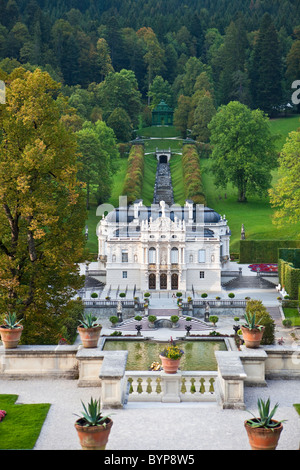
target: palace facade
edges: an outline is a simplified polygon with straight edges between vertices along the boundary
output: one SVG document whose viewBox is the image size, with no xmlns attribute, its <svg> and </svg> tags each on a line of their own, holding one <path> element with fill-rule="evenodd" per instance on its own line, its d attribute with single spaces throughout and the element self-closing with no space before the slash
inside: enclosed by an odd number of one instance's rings
<svg viewBox="0 0 300 470">
<path fill-rule="evenodd" d="M 184 206 L 174 205 L 169 207 L 162 201 L 149 207 L 143 206 L 143 201 L 139 200 L 129 207 L 125 206 L 113 210 L 99 222 L 97 229 L 98 243 L 98 257 L 99 269 L 106 271 L 106 287 L 122 292 L 128 289 L 144 292 L 151 291 L 212 292 L 218 292 L 221 288 L 221 272 L 229 261 L 229 253 L 230 231 L 225 216 L 221 216 L 212 209 L 186 201 Z"/>
</svg>

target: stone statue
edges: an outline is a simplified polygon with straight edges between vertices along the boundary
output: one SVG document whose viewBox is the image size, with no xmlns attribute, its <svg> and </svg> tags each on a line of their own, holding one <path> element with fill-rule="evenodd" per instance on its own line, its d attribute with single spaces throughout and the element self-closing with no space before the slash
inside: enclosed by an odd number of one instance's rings
<svg viewBox="0 0 300 470">
<path fill-rule="evenodd" d="M 244 224 L 242 224 L 241 231 L 241 240 L 245 240 L 245 231 Z"/>
</svg>

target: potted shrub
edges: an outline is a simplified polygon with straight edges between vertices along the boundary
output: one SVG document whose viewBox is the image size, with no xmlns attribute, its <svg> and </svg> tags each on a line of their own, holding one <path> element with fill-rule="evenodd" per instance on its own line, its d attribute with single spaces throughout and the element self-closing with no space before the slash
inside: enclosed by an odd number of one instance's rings
<svg viewBox="0 0 300 470">
<path fill-rule="evenodd" d="M 246 311 L 245 316 L 246 323 L 243 325 L 241 325 L 242 335 L 243 335 L 243 339 L 247 348 L 258 348 L 261 342 L 264 330 L 263 326 L 256 323 L 256 317 L 255 313 L 247 312 Z"/>
<path fill-rule="evenodd" d="M 75 426 L 79 439 L 82 450 L 105 450 L 113 423 L 113 422 L 109 416 L 102 416 L 100 401 L 92 398 L 86 407 L 82 402 L 84 411 L 82 412 L 82 416 L 75 422 Z"/>
<path fill-rule="evenodd" d="M 138 315 L 137 314 L 134 318 L 135 320 L 139 322 L 142 321 L 142 316 Z"/>
<path fill-rule="evenodd" d="M 94 298 L 98 298 L 98 294 L 96 293 L 92 293 L 91 296 L 91 298 L 96 299 Z"/>
<path fill-rule="evenodd" d="M 254 419 L 249 419 L 244 422 L 245 429 L 246 429 L 250 445 L 252 450 L 275 450 L 278 444 L 279 438 L 283 427 L 282 423 L 286 420 L 279 421 L 272 419 L 278 407 L 278 402 L 270 412 L 270 398 L 266 402 L 261 399 L 258 399 L 258 405 L 259 417 L 254 417 Z"/>
<path fill-rule="evenodd" d="M 175 328 L 177 325 L 178 319 L 179 321 L 179 316 L 175 315 L 172 315 L 170 318 L 170 319 L 172 323 L 172 327 Z"/>
<path fill-rule="evenodd" d="M 17 320 L 16 313 L 8 313 L 4 318 L 4 324 L 0 326 L 0 333 L 3 344 L 5 349 L 11 349 L 16 348 L 20 340 L 22 333 L 24 327 L 20 324 L 22 320 Z"/>
<path fill-rule="evenodd" d="M 77 330 L 79 334 L 84 347 L 85 348 L 96 348 L 98 343 L 102 328 L 102 325 L 98 323 L 98 319 L 91 314 L 84 314 L 79 322 L 79 325 Z"/>
<path fill-rule="evenodd" d="M 214 324 L 212 325 L 215 326 L 219 319 L 218 316 L 212 315 L 210 316 L 209 317 L 209 321 Z"/>
<path fill-rule="evenodd" d="M 175 343 L 171 338 L 171 340 L 170 345 L 165 348 L 160 354 L 159 356 L 161 360 L 163 369 L 166 373 L 171 374 L 175 374 L 177 371 L 180 363 L 181 357 L 182 357 L 184 353 Z"/>
<path fill-rule="evenodd" d="M 209 295 L 206 293 L 202 293 L 201 296 L 203 298 L 205 298 Z"/>
<path fill-rule="evenodd" d="M 119 320 L 117 316 L 111 316 L 109 319 L 112 324 L 112 326 L 113 326 L 119 322 Z"/>
<path fill-rule="evenodd" d="M 125 298 L 126 297 L 126 293 L 122 292 L 118 295 L 122 298 Z"/>
<path fill-rule="evenodd" d="M 149 326 L 150 328 L 154 328 L 154 324 L 157 318 L 155 315 L 150 315 L 148 316 Z"/>
</svg>

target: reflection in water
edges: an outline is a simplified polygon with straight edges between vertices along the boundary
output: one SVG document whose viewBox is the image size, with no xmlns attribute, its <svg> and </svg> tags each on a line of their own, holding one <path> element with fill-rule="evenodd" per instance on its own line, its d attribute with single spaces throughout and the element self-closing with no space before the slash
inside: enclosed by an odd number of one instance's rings
<svg viewBox="0 0 300 470">
<path fill-rule="evenodd" d="M 208 371 L 217 370 L 217 363 L 214 352 L 220 350 L 226 350 L 226 346 L 224 341 L 216 340 L 204 340 L 194 341 L 176 341 L 176 344 L 186 353 L 181 357 L 180 369 L 188 371 L 199 371 L 203 370 Z M 152 362 L 159 361 L 159 354 L 167 344 L 162 342 L 131 340 L 110 340 L 106 339 L 104 349 L 113 351 L 120 350 L 128 350 L 128 358 L 126 370 L 149 370 Z"/>
</svg>

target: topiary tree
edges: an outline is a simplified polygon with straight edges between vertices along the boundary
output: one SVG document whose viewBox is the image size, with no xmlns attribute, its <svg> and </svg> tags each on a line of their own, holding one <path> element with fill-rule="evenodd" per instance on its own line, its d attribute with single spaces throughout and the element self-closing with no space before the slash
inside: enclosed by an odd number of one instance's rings
<svg viewBox="0 0 300 470">
<path fill-rule="evenodd" d="M 218 316 L 212 315 L 213 316 L 209 316 L 209 321 L 215 326 L 219 319 Z"/>
<path fill-rule="evenodd" d="M 274 321 L 267 310 L 267 309 L 260 300 L 248 300 L 246 307 L 246 313 L 254 314 L 255 313 L 257 321 L 256 322 L 260 325 L 264 326 L 265 328 L 261 344 L 264 345 L 269 345 L 274 344 L 275 340 L 275 325 Z"/>
</svg>

